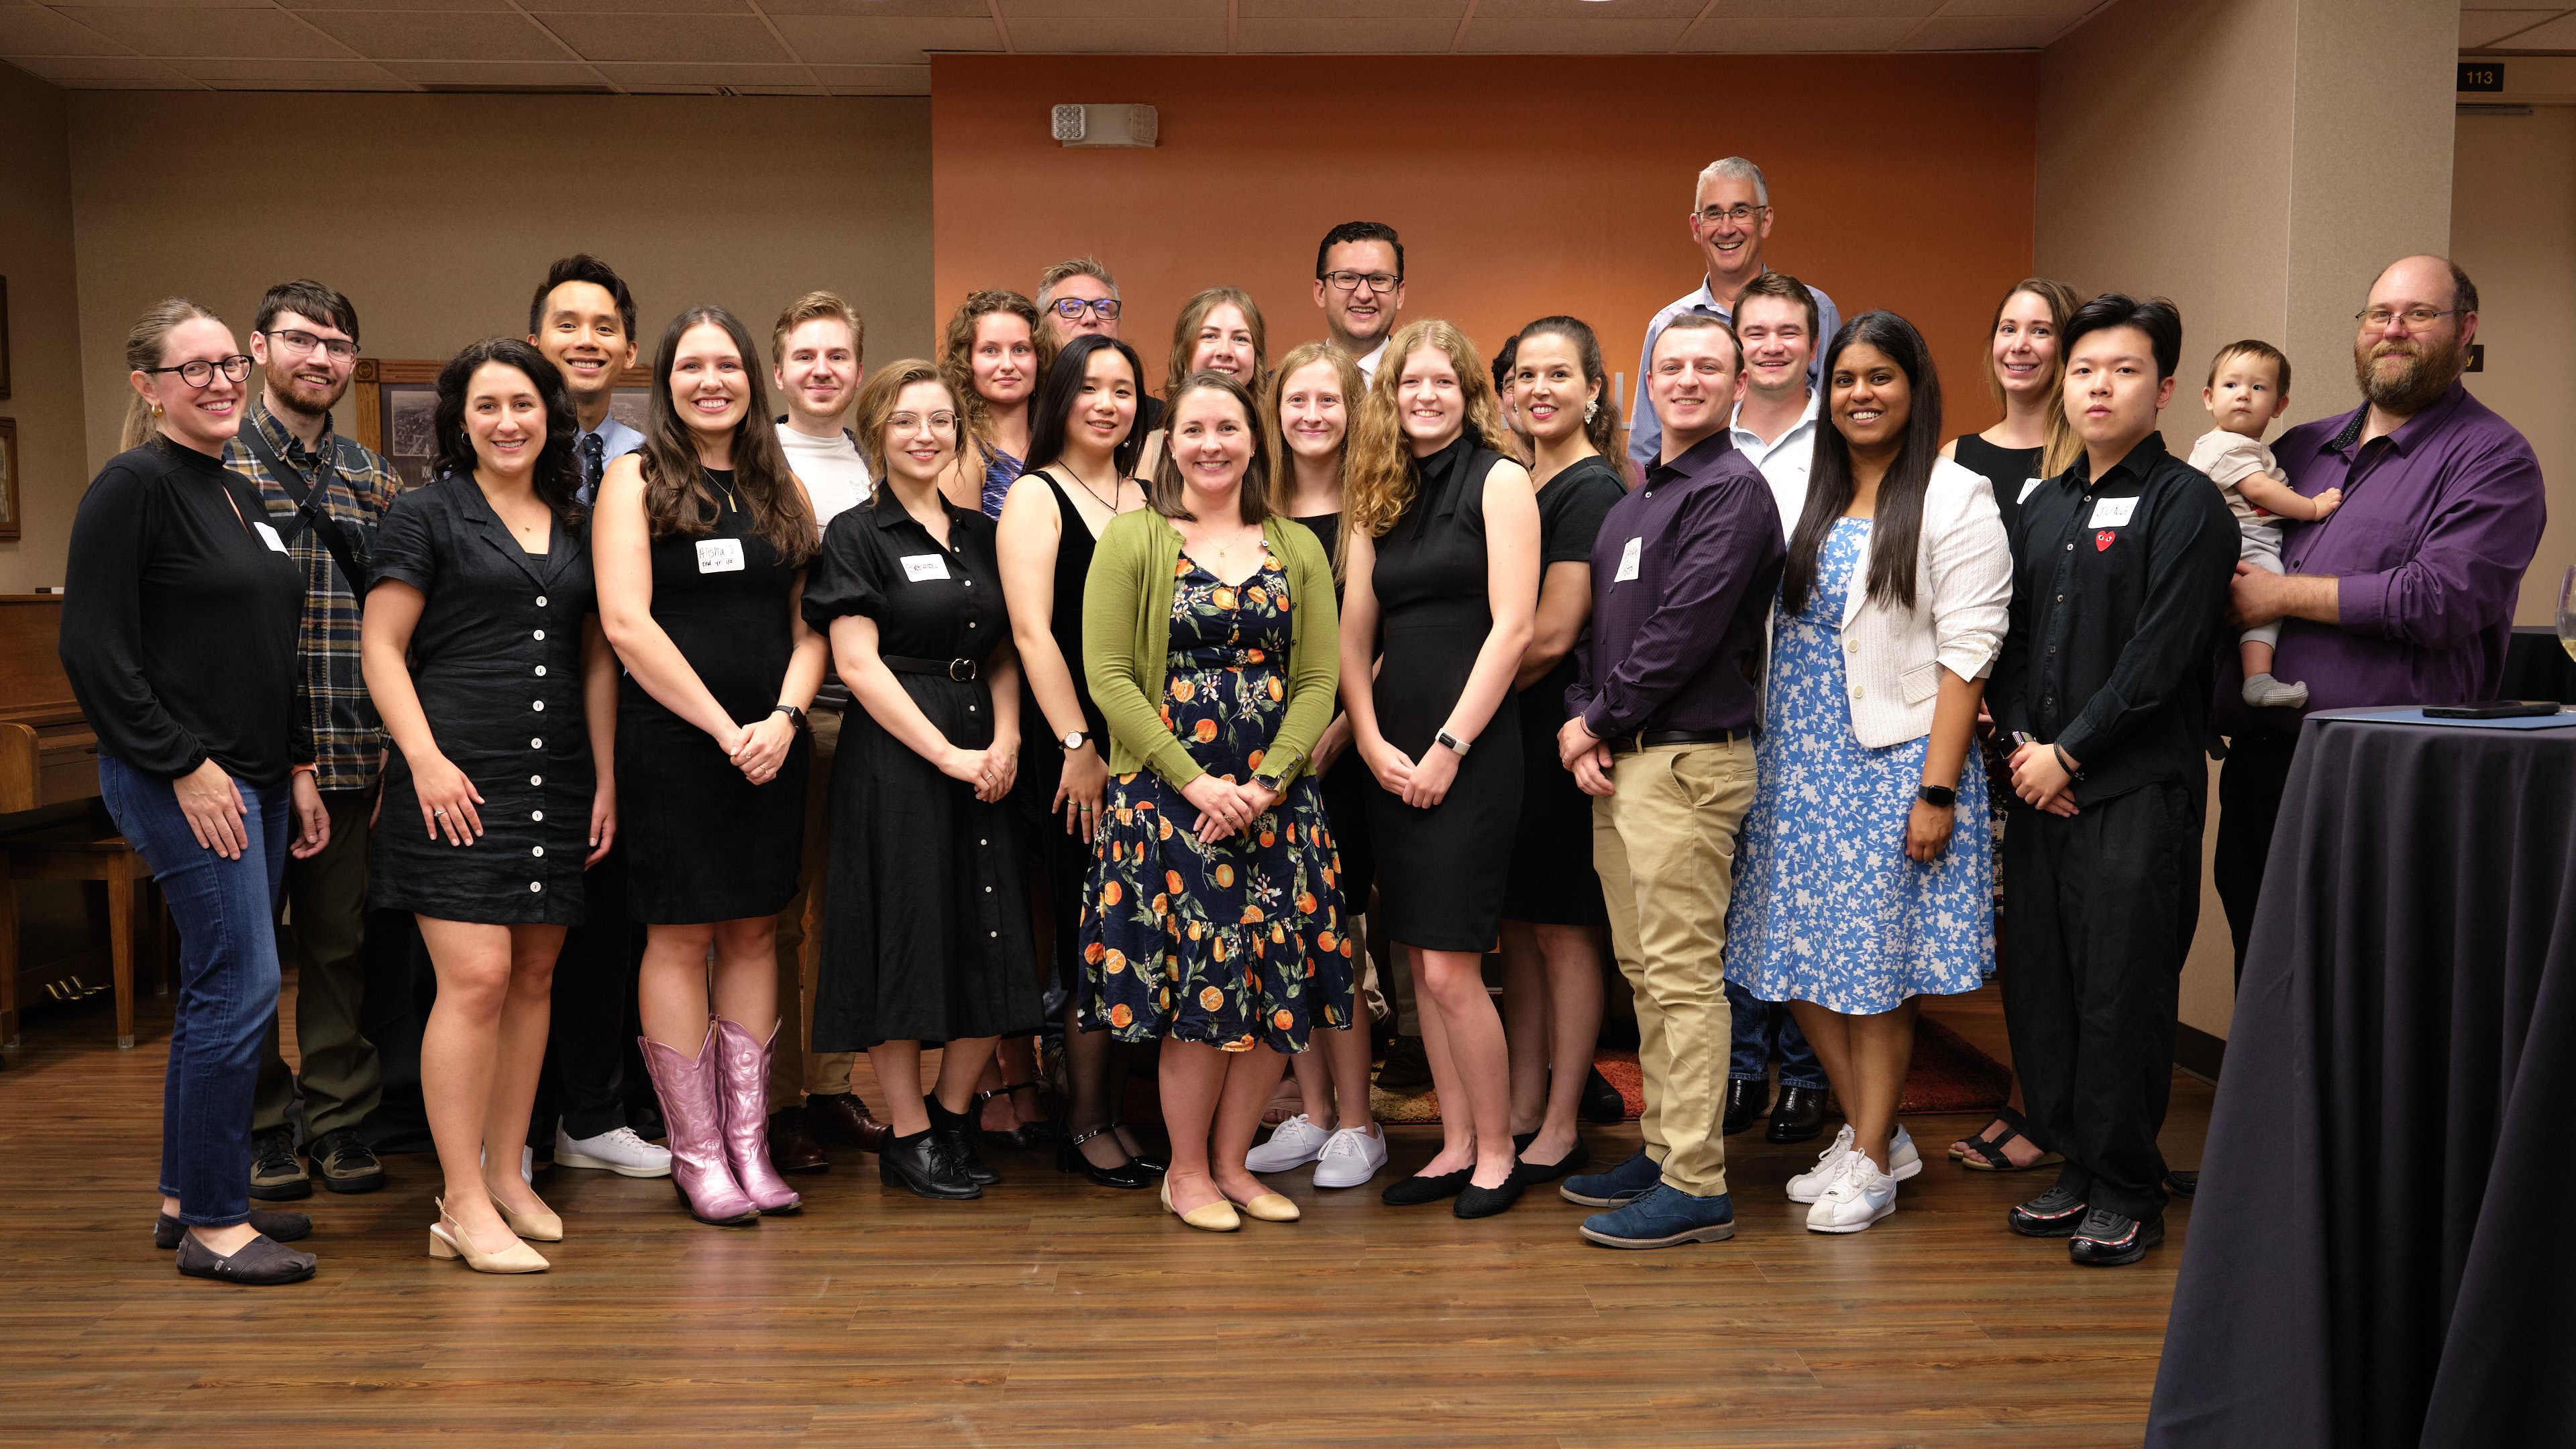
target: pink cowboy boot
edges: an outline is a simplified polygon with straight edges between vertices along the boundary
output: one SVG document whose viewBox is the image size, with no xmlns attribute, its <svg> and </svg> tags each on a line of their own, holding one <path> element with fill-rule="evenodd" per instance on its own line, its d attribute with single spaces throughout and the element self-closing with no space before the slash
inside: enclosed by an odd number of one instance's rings
<svg viewBox="0 0 2576 1449">
<path fill-rule="evenodd" d="M 726 1157 L 734 1179 L 763 1214 L 782 1214 L 798 1211 L 802 1199 L 775 1170 L 768 1153 L 767 1130 L 770 1060 L 777 1027 L 774 1023 L 768 1041 L 755 1038 L 749 1030 L 728 1019 L 717 1018 L 716 1029 L 724 1113 L 723 1138 Z"/>
<path fill-rule="evenodd" d="M 720 1083 L 722 1051 L 715 1045 L 716 1031 L 712 1023 L 694 1059 L 684 1057 L 671 1048 L 648 1038 L 639 1038 L 642 1054 L 656 1089 L 666 1123 L 672 1180 L 692 1213 L 700 1221 L 723 1226 L 757 1221 L 760 1206 L 738 1186 L 727 1164 Z"/>
</svg>

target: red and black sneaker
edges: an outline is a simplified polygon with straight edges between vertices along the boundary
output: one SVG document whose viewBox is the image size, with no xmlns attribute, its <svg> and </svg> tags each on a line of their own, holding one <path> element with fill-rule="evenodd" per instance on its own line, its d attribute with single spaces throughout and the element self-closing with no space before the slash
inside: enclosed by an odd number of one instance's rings
<svg viewBox="0 0 2576 1449">
<path fill-rule="evenodd" d="M 2166 1234 L 2161 1216 L 2143 1220 L 2129 1218 L 2108 1208 L 2093 1207 L 2070 1240 L 2070 1257 L 2074 1263 L 2095 1266 L 2117 1266 L 2138 1262 L 2149 1248 L 2159 1245 Z"/>
<path fill-rule="evenodd" d="M 2054 1186 L 2037 1198 L 2012 1208 L 2008 1216 L 2008 1227 L 2017 1234 L 2035 1237 L 2072 1237 L 2088 1211 L 2089 1203 L 2064 1186 Z"/>
</svg>

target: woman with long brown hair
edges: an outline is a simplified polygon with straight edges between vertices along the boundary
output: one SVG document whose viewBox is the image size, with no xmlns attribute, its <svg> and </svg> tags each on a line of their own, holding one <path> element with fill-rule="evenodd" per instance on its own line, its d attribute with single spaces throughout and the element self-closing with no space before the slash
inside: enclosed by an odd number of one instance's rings
<svg viewBox="0 0 2576 1449">
<path fill-rule="evenodd" d="M 1454 1199 L 1458 1217 L 1480 1217 L 1507 1210 L 1522 1189 L 1510 1128 L 1503 1027 L 1482 982 L 1481 959 L 1498 935 L 1523 786 L 1518 711 L 1506 707 L 1515 674 L 1531 640 L 1539 576 L 1540 521 L 1527 470 L 1504 456 L 1505 439 L 1486 361 L 1455 325 L 1428 319 L 1398 331 L 1367 398 L 1347 480 L 1349 524 L 1341 647 L 1343 695 L 1357 750 L 1381 788 L 1370 800 L 1385 936 L 1411 951 L 1426 1048 L 1442 1105 L 1443 1148 L 1421 1171 L 1386 1190 L 1392 1206 Z"/>
<path fill-rule="evenodd" d="M 962 432 L 957 458 L 941 488 L 951 501 L 997 519 L 1012 483 L 1021 473 L 1031 438 L 1031 402 L 1052 361 L 1056 345 L 1035 304 L 1021 294 L 1004 288 L 972 291 L 948 321 L 938 365 L 959 406 Z"/>
<path fill-rule="evenodd" d="M 599 489 L 591 542 L 603 626 L 627 672 L 620 689 L 615 770 L 629 869 L 630 908 L 648 930 L 641 980 L 642 1050 L 667 1118 L 674 1181 L 701 1221 L 735 1223 L 800 1206 L 766 1154 L 768 1059 L 777 1024 L 774 918 L 797 890 L 809 748 L 802 721 L 822 679 L 827 645 L 800 614 L 806 563 L 818 545 L 813 511 L 777 440 L 754 341 L 741 322 L 721 307 L 697 306 L 673 319 L 656 350 L 646 448 L 612 462 Z"/>
</svg>

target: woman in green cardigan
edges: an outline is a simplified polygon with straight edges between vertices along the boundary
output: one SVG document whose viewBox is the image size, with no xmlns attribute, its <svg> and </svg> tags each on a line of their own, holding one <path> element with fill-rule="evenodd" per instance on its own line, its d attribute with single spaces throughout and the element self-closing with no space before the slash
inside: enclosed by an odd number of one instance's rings
<svg viewBox="0 0 2576 1449">
<path fill-rule="evenodd" d="M 1081 1025 L 1132 1043 L 1160 1040 L 1161 1102 L 1173 1149 L 1162 1201 L 1194 1228 L 1231 1232 L 1243 1213 L 1265 1221 L 1295 1221 L 1299 1210 L 1243 1166 L 1286 1056 L 1306 1050 L 1311 1027 L 1349 1029 L 1353 1006 L 1352 948 L 1345 935 L 1335 850 L 1318 788 L 1304 766 L 1336 708 L 1338 628 L 1329 564 L 1310 531 L 1268 511 L 1270 459 L 1252 398 L 1231 376 L 1194 373 L 1170 400 L 1162 458 L 1147 488 L 1149 508 L 1118 517 L 1100 535 L 1084 595 L 1084 664 L 1093 697 L 1110 729 L 1110 775 L 1081 926 L 1085 977 Z"/>
</svg>

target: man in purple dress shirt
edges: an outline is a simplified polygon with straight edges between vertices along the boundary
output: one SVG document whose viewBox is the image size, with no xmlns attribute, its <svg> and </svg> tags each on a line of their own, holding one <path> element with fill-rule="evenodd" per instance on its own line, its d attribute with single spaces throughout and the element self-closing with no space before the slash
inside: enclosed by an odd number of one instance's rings
<svg viewBox="0 0 2576 1449">
<path fill-rule="evenodd" d="M 1645 388 L 1661 425 L 1658 457 L 1639 486 L 1606 514 L 1593 549 L 1594 620 L 1558 742 L 1561 760 L 1594 801 L 1594 850 L 1617 960 L 1635 995 L 1645 1096 L 1641 1152 L 1608 1172 L 1569 1178 L 1559 1190 L 1570 1202 L 1606 1209 L 1584 1221 L 1581 1236 L 1608 1247 L 1653 1248 L 1733 1236 L 1721 1121 L 1730 1054 L 1730 1012 L 1723 986 L 1722 958 L 1736 833 L 1755 795 L 1754 742 L 1769 609 L 1787 552 L 1777 510 L 1762 474 L 1730 441 L 1727 427 L 1741 389 L 1742 352 L 1730 325 L 1710 316 L 1673 318 L 1651 350 Z"/>
<path fill-rule="evenodd" d="M 2459 382 L 2478 326 L 2476 288 L 2459 267 L 2438 256 L 2412 256 L 2393 263 L 2377 278 L 2360 313 L 2354 356 L 2363 407 L 2288 430 L 2273 449 L 2293 488 L 2306 497 L 2341 487 L 2345 504 L 2323 521 L 2289 526 L 2280 576 L 2239 564 L 2232 591 L 2235 614 L 2244 626 L 2283 621 L 2274 672 L 2310 683 L 2309 710 L 2452 703 L 2489 699 L 2499 684 L 2520 584 L 2546 523 L 2543 479 L 2524 435 L 2473 397 Z M 2213 869 L 2234 938 L 2239 976 L 2301 714 L 2267 709 L 2236 728 L 2220 784 L 2221 815 Z"/>
</svg>

